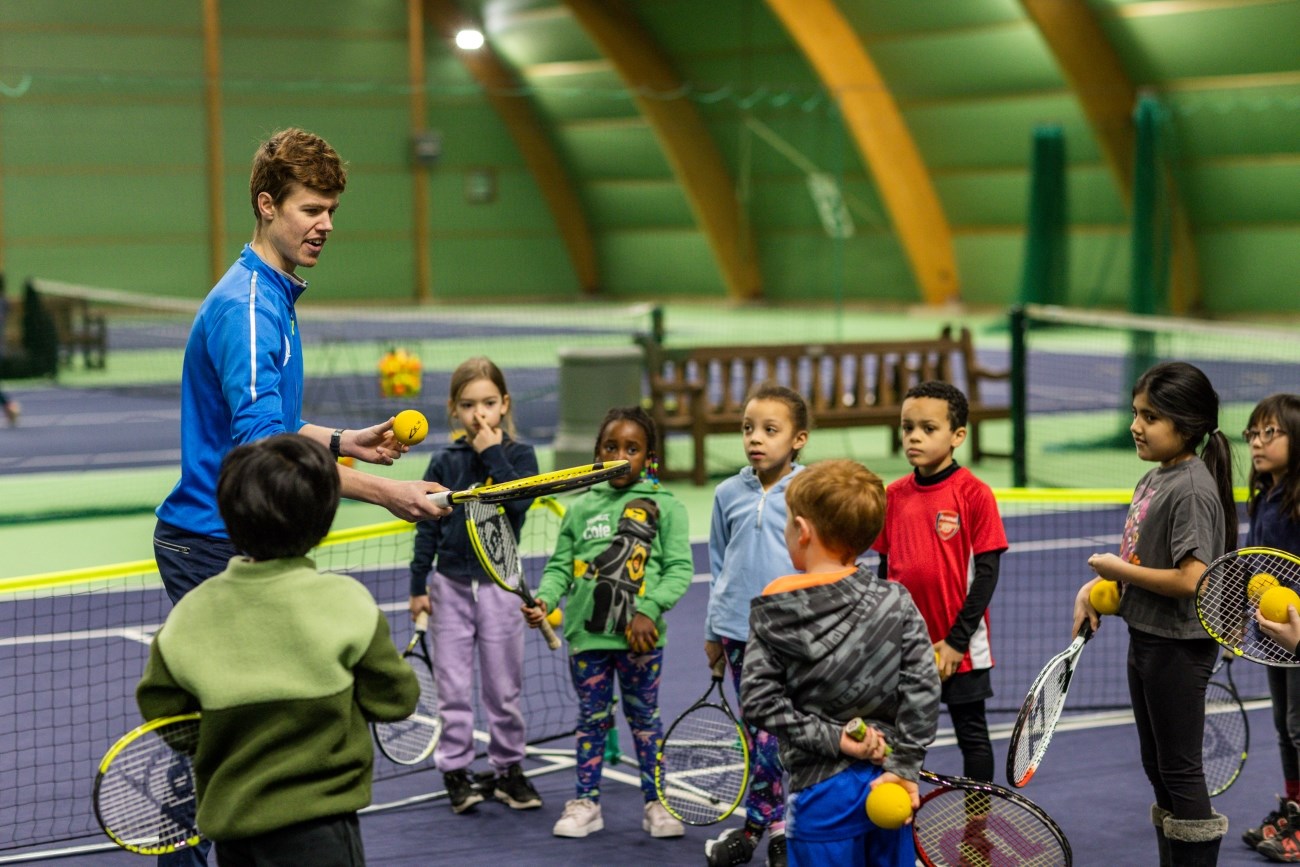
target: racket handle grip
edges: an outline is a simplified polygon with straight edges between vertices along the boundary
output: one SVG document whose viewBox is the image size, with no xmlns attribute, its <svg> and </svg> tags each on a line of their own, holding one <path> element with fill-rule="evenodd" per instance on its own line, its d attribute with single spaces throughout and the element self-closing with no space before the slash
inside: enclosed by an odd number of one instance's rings
<svg viewBox="0 0 1300 867">
<path fill-rule="evenodd" d="M 427 631 L 429 616 L 428 612 L 424 611 L 420 611 L 416 616 L 414 623 L 414 628 L 419 631 Z"/>
<path fill-rule="evenodd" d="M 546 640 L 548 647 L 552 650 L 558 649 L 561 645 L 561 641 L 554 631 L 553 627 L 548 620 L 543 619 L 539 628 Z"/>
<path fill-rule="evenodd" d="M 442 492 L 431 493 L 427 495 L 435 507 L 446 508 L 452 505 L 452 491 L 440 491 Z"/>
<path fill-rule="evenodd" d="M 861 742 L 866 736 L 868 728 L 864 720 L 860 717 L 855 717 L 844 725 L 844 733 L 853 740 Z"/>
</svg>

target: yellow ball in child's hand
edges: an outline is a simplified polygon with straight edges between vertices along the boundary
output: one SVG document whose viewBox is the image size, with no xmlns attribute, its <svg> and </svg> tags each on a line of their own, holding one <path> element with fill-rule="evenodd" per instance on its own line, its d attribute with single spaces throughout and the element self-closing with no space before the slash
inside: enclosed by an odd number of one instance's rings
<svg viewBox="0 0 1300 867">
<path fill-rule="evenodd" d="M 414 445 L 422 442 L 428 431 L 428 423 L 424 415 L 418 411 L 409 409 L 399 412 L 395 418 L 393 429 L 394 435 L 399 442 L 408 445 Z"/>
<path fill-rule="evenodd" d="M 1294 607 L 1300 612 L 1300 595 L 1288 587 L 1276 586 L 1265 590 L 1260 598 L 1259 609 L 1265 618 L 1273 622 L 1284 623 L 1288 621 L 1288 606 Z"/>
<path fill-rule="evenodd" d="M 1118 612 L 1120 605 L 1120 594 L 1118 582 L 1106 579 L 1101 579 L 1091 589 L 1089 595 L 1090 604 L 1100 615 L 1113 615 Z"/>
<path fill-rule="evenodd" d="M 912 814 L 911 797 L 904 787 L 894 782 L 884 782 L 876 785 L 870 792 L 866 800 L 865 808 L 868 818 L 879 828 L 889 830 L 900 828 Z"/>
<path fill-rule="evenodd" d="M 558 607 L 549 612 L 546 619 L 553 628 L 561 626 L 563 619 L 563 610 Z"/>
</svg>

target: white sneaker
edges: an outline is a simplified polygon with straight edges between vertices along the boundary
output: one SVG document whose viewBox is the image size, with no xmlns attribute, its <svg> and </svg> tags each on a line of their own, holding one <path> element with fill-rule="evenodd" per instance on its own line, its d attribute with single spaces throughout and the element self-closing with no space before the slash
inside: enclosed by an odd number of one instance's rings
<svg viewBox="0 0 1300 867">
<path fill-rule="evenodd" d="M 668 812 L 661 802 L 654 800 L 645 804 L 642 828 L 654 838 L 668 838 L 684 836 L 684 827 L 682 823 Z"/>
<path fill-rule="evenodd" d="M 594 832 L 602 830 L 604 826 L 599 803 L 590 799 L 573 799 L 566 802 L 562 815 L 553 828 L 553 835 L 558 837 L 583 838 Z"/>
</svg>

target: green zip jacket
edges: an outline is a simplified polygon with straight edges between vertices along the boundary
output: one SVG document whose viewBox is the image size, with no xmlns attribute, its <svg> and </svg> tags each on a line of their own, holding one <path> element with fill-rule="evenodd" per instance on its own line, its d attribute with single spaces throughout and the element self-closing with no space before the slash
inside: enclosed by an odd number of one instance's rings
<svg viewBox="0 0 1300 867">
<path fill-rule="evenodd" d="M 553 610 L 561 598 L 567 597 L 563 631 L 572 653 L 594 650 L 628 650 L 624 631 L 636 612 L 653 619 L 659 634 L 658 647 L 666 646 L 667 631 L 663 616 L 688 589 L 694 572 L 689 537 L 688 516 L 683 506 L 667 491 L 640 480 L 623 491 L 602 482 L 569 505 L 560 530 L 556 547 L 546 566 L 536 597 Z"/>
<path fill-rule="evenodd" d="M 414 711 L 420 690 L 414 675 L 391 642 L 387 620 L 364 585 L 347 576 L 317 572 L 314 562 L 306 557 L 257 562 L 234 557 L 227 570 L 195 587 L 177 604 L 153 640 L 145 672 L 137 688 L 137 702 L 146 720 L 198 710 L 202 712 L 198 749 L 194 762 L 198 803 L 197 824 L 206 837 L 218 842 L 258 835 L 303 821 L 353 812 L 370 803 L 373 754 L 368 722 L 401 720 Z"/>
</svg>

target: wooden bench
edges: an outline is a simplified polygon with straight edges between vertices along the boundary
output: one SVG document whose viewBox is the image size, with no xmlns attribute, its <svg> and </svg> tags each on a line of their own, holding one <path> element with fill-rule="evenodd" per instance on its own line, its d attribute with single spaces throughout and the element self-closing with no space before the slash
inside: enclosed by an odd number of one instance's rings
<svg viewBox="0 0 1300 867">
<path fill-rule="evenodd" d="M 668 477 L 689 476 L 697 486 L 706 484 L 705 444 L 708 434 L 740 433 L 745 395 L 757 383 L 770 380 L 796 389 L 809 401 L 815 429 L 875 426 L 890 427 L 892 448 L 896 454 L 900 444 L 897 431 L 904 393 L 923 380 L 948 380 L 964 390 L 971 407 L 968 428 L 973 460 L 986 456 L 980 441 L 980 422 L 1010 418 L 1010 405 L 986 405 L 981 389 L 988 380 L 1009 380 L 1009 371 L 992 371 L 979 365 L 967 327 L 954 334 L 949 325 L 934 339 L 857 342 L 834 342 L 755 346 L 725 346 L 665 347 L 653 341 L 644 342 L 652 412 L 662 436 L 687 432 L 693 441 L 693 465 L 689 472 L 664 467 L 665 457 L 660 455 L 661 471 Z"/>
<path fill-rule="evenodd" d="M 36 293 L 40 304 L 50 316 L 54 323 L 57 337 L 59 367 L 70 367 L 76 355 L 80 354 L 87 369 L 102 369 L 106 366 L 107 346 L 107 328 L 103 314 L 92 312 L 89 299 L 42 291 L 37 284 Z"/>
</svg>

